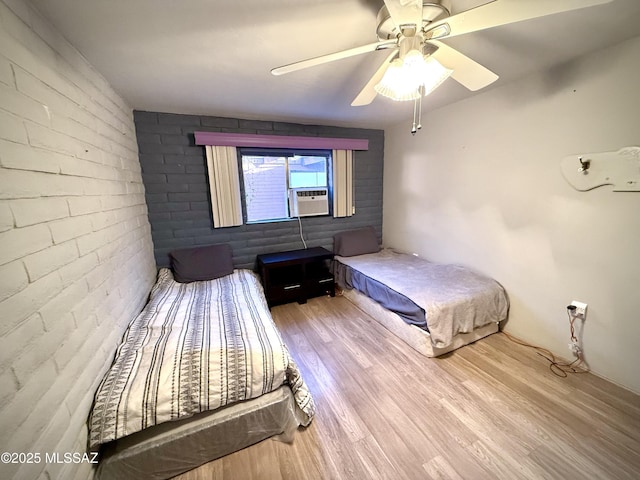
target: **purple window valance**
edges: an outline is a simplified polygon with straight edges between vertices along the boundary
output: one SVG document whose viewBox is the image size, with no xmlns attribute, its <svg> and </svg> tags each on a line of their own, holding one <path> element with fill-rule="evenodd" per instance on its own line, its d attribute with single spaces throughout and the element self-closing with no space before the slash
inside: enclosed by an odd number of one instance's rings
<svg viewBox="0 0 640 480">
<path fill-rule="evenodd" d="M 368 150 L 368 140 L 364 139 L 293 136 L 269 135 L 248 134 L 209 132 L 194 132 L 196 145 L 244 147 L 279 148 L 316 149 L 355 150 Z"/>
</svg>

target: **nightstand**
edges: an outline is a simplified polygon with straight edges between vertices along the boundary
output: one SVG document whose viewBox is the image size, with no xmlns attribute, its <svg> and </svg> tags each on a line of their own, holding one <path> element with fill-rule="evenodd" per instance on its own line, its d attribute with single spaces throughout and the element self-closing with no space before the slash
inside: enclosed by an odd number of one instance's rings
<svg viewBox="0 0 640 480">
<path fill-rule="evenodd" d="M 335 297 L 335 285 L 333 276 L 330 269 L 330 263 L 333 258 L 334 254 L 322 246 L 305 249 L 258 255 L 257 260 L 258 268 L 269 306 L 297 301 L 299 303 L 306 303 L 308 298 L 329 294 Z"/>
</svg>

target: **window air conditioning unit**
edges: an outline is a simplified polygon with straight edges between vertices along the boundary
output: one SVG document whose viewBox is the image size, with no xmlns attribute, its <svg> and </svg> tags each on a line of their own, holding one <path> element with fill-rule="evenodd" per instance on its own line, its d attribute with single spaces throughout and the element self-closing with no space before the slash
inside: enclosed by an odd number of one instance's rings
<svg viewBox="0 0 640 480">
<path fill-rule="evenodd" d="M 289 208 L 291 217 L 300 217 L 325 215 L 329 215 L 328 193 L 328 189 L 324 187 L 304 187 L 302 188 L 293 188 L 289 189 Z"/>
</svg>

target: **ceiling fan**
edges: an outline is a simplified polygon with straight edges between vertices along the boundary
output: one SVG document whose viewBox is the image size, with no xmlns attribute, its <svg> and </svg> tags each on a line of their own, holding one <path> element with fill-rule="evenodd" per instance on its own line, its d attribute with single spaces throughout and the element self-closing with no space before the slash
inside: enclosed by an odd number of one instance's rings
<svg viewBox="0 0 640 480">
<path fill-rule="evenodd" d="M 308 59 L 271 69 L 272 75 L 282 75 L 318 65 L 374 51 L 389 50 L 389 55 L 353 101 L 351 106 L 361 106 L 370 104 L 378 93 L 397 100 L 418 100 L 435 88 L 449 76 L 470 90 L 474 91 L 484 88 L 498 79 L 498 75 L 441 41 L 448 38 L 525 20 L 611 2 L 613 0 L 496 0 L 451 16 L 451 0 L 385 0 L 378 14 L 376 32 L 378 41 L 366 45 Z M 407 79 L 413 75 L 417 78 L 407 84 Z M 414 114 L 413 134 L 417 128 Z M 435 64 L 440 65 L 433 74 Z M 434 78 L 422 80 L 429 75 Z"/>
</svg>

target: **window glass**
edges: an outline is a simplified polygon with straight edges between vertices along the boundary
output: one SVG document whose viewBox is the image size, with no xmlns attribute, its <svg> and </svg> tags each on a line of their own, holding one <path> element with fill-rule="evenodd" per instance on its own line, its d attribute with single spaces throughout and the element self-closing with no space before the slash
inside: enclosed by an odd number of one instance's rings
<svg viewBox="0 0 640 480">
<path fill-rule="evenodd" d="M 312 156 L 295 156 L 289 159 L 289 188 L 308 187 L 327 187 L 327 161 L 326 157 Z"/>
<path fill-rule="evenodd" d="M 328 179 L 330 154 L 320 151 L 316 155 L 308 152 L 301 154 L 278 151 L 271 155 L 267 152 L 253 152 L 246 154 L 241 151 L 244 192 L 244 199 L 247 222 L 256 222 L 285 220 L 290 218 L 288 199 L 288 192 L 290 188 L 308 187 L 328 187 Z"/>
<path fill-rule="evenodd" d="M 286 198 L 287 181 L 286 176 L 286 157 L 271 157 L 243 156 L 242 160 L 247 220 L 248 222 L 288 218 L 288 212 Z"/>
</svg>

